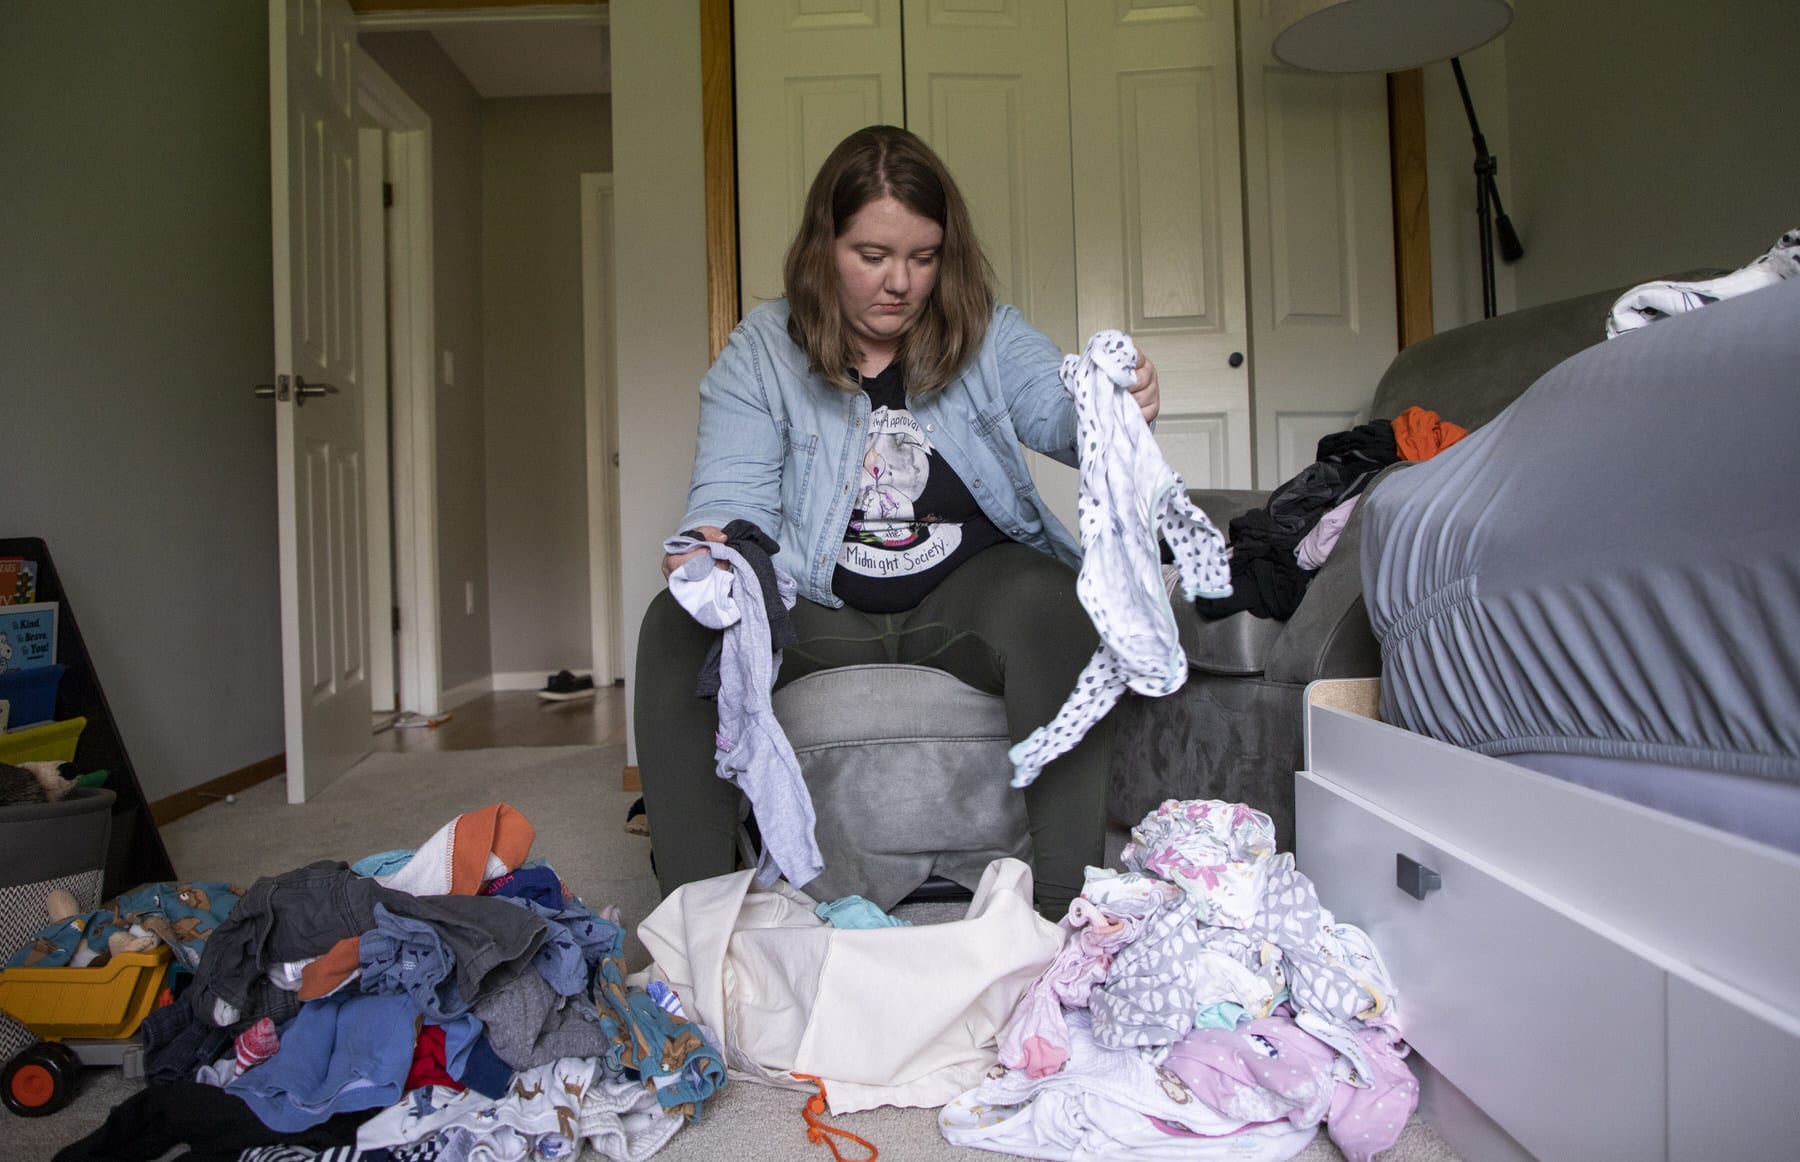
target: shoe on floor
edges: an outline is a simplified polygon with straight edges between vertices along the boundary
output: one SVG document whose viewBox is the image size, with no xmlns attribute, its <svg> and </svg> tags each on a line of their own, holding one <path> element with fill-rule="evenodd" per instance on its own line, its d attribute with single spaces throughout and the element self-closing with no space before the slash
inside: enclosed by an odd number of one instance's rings
<svg viewBox="0 0 1800 1162">
<path fill-rule="evenodd" d="M 577 676 L 565 669 L 549 677 L 545 687 L 538 691 L 538 698 L 550 701 L 564 701 L 593 697 L 596 689 L 590 676 Z"/>
<path fill-rule="evenodd" d="M 648 836 L 650 832 L 649 820 L 646 812 L 644 799 L 641 795 L 629 808 L 624 830 L 628 833 Z"/>
</svg>

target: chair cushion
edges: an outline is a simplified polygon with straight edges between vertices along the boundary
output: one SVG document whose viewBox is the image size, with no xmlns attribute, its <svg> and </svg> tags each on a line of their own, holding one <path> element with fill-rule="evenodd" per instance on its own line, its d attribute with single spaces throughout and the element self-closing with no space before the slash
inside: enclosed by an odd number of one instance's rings
<svg viewBox="0 0 1800 1162">
<path fill-rule="evenodd" d="M 1009 733 L 1002 699 L 973 689 L 945 672 L 924 666 L 875 664 L 821 671 L 794 681 L 773 694 L 773 709 L 794 749 L 813 800 L 825 872 L 801 888 L 816 900 L 827 901 L 856 893 L 889 910 L 934 874 L 975 889 L 991 860 L 1008 856 L 1030 861 L 1031 847 L 1023 797 L 1010 787 Z"/>
</svg>

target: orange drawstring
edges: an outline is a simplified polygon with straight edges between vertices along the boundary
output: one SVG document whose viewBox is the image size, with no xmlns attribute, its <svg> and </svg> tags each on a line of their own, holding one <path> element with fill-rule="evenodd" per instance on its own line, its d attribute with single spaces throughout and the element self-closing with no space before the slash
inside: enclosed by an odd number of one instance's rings
<svg viewBox="0 0 1800 1162">
<path fill-rule="evenodd" d="M 791 1073 L 797 1079 L 814 1083 L 818 1090 L 817 1094 L 808 1099 L 802 1115 L 808 1127 L 807 1134 L 809 1142 L 824 1145 L 830 1149 L 837 1162 L 875 1162 L 879 1155 L 877 1149 L 872 1144 L 849 1131 L 827 1125 L 820 1120 L 820 1116 L 826 1113 L 826 1091 L 822 1080 L 815 1076 Z M 864 1147 L 868 1152 L 867 1158 L 858 1160 L 847 1159 L 839 1151 L 837 1143 L 826 1136 L 834 1135 L 848 1139 Z"/>
</svg>

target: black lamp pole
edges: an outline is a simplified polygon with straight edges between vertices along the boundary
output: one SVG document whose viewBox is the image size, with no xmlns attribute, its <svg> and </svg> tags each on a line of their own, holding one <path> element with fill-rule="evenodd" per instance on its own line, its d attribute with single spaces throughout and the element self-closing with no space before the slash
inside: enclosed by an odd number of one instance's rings
<svg viewBox="0 0 1800 1162">
<path fill-rule="evenodd" d="M 1508 263 L 1516 261 L 1524 252 L 1519 237 L 1502 205 L 1495 181 L 1497 161 L 1490 153 L 1480 128 L 1459 58 L 1453 56 L 1450 60 L 1473 137 L 1475 156 L 1474 166 L 1479 230 L 1479 252 L 1482 284 L 1484 319 L 1497 315 L 1494 257 L 1494 232 L 1498 232 L 1501 256 Z"/>
</svg>

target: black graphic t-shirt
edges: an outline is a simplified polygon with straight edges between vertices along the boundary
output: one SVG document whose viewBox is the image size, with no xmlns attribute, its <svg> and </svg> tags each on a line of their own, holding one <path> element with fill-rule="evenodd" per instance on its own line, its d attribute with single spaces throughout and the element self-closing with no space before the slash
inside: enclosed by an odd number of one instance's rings
<svg viewBox="0 0 1800 1162">
<path fill-rule="evenodd" d="M 912 609 L 970 555 L 1008 539 L 980 509 L 968 487 L 931 447 L 929 436 L 908 411 L 898 360 L 878 375 L 862 382 L 872 407 L 863 467 L 852 514 L 833 579 L 833 591 L 854 609 L 879 613 Z"/>
</svg>

